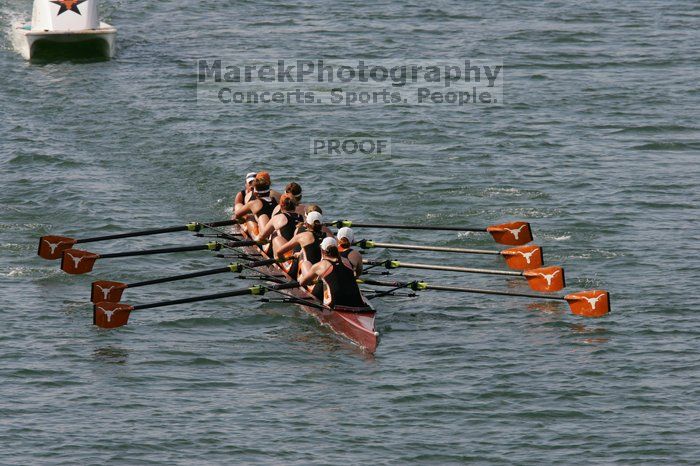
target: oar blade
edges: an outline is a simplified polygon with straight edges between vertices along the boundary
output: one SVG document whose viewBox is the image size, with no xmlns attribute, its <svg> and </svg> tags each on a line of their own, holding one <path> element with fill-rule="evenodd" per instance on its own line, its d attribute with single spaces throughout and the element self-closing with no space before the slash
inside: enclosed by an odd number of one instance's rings
<svg viewBox="0 0 700 466">
<path fill-rule="evenodd" d="M 39 237 L 38 255 L 43 258 L 49 260 L 55 260 L 61 258 L 63 251 L 71 248 L 78 241 L 68 237 L 52 235 Z"/>
<path fill-rule="evenodd" d="M 535 245 L 524 245 L 503 250 L 499 253 L 504 257 L 506 263 L 509 268 L 517 270 L 528 270 L 542 267 L 544 262 L 542 248 Z"/>
<path fill-rule="evenodd" d="M 486 230 L 491 234 L 495 241 L 501 244 L 516 246 L 525 245 L 533 240 L 530 224 L 527 222 L 517 221 L 502 224 L 489 226 Z"/>
<path fill-rule="evenodd" d="M 92 283 L 91 290 L 91 302 L 95 303 L 100 302 L 109 302 L 118 303 L 121 299 L 123 291 L 127 288 L 127 284 L 125 283 L 113 281 L 96 281 Z"/>
<path fill-rule="evenodd" d="M 130 312 L 134 309 L 132 305 L 107 302 L 98 302 L 93 305 L 93 324 L 102 328 L 115 328 L 127 325 Z"/>
<path fill-rule="evenodd" d="M 573 314 L 585 317 L 602 317 L 610 312 L 610 297 L 608 292 L 604 290 L 588 290 L 570 294 L 564 296 L 569 305 L 570 309 Z"/>
<path fill-rule="evenodd" d="M 74 249 L 68 249 L 62 252 L 61 269 L 65 272 L 71 274 L 82 274 L 90 272 L 93 268 L 95 261 L 99 258 L 99 254 L 92 253 L 87 251 Z"/>
<path fill-rule="evenodd" d="M 565 282 L 564 269 L 557 266 L 551 266 L 549 267 L 543 267 L 524 271 L 523 275 L 526 279 L 531 289 L 542 292 L 552 292 L 562 290 L 565 286 Z"/>
</svg>

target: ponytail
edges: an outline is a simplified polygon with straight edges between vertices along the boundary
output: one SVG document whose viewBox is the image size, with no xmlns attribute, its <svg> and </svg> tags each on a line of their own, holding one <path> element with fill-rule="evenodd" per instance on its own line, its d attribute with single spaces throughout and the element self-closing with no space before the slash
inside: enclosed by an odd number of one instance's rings
<svg viewBox="0 0 700 466">
<path fill-rule="evenodd" d="M 338 259 L 340 258 L 340 254 L 337 246 L 330 246 L 326 249 L 325 253 L 329 256 Z"/>
<path fill-rule="evenodd" d="M 286 211 L 293 211 L 296 209 L 297 205 L 293 197 L 289 196 L 290 197 L 285 197 L 283 196 L 281 204 L 282 209 Z"/>
</svg>

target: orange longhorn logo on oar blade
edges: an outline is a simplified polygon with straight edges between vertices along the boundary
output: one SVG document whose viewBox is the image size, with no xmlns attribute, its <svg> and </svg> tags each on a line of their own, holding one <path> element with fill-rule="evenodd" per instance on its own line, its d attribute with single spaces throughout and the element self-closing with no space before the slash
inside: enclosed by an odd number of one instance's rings
<svg viewBox="0 0 700 466">
<path fill-rule="evenodd" d="M 527 280 L 530 287 L 534 290 L 548 292 L 559 291 L 565 287 L 565 278 L 563 268 L 556 266 L 551 266 L 523 271 L 523 275 Z"/>
<path fill-rule="evenodd" d="M 526 222 L 519 221 L 495 225 L 487 227 L 487 231 L 491 234 L 495 241 L 501 244 L 517 246 L 527 244 L 533 240 L 530 224 Z"/>
<path fill-rule="evenodd" d="M 40 237 L 39 241 L 38 254 L 41 257 L 48 260 L 53 260 L 61 258 L 64 250 L 69 249 L 76 243 L 76 239 L 60 236 L 51 235 Z"/>
<path fill-rule="evenodd" d="M 111 302 L 118 303 L 121 299 L 123 291 L 127 288 L 127 284 L 125 283 L 113 281 L 96 281 L 92 283 L 91 294 L 91 302 L 95 303 L 98 302 Z"/>
<path fill-rule="evenodd" d="M 600 317 L 610 312 L 610 300 L 609 293 L 604 290 L 590 290 L 569 294 L 564 297 L 568 303 L 572 313 L 585 317 Z"/>
<path fill-rule="evenodd" d="M 99 302 L 94 304 L 93 309 L 93 324 L 102 328 L 116 328 L 127 324 L 130 313 L 134 307 L 127 304 L 123 304 L 106 302 Z"/>
<path fill-rule="evenodd" d="M 61 264 L 61 269 L 65 272 L 71 274 L 82 274 L 90 272 L 93 268 L 95 262 L 100 256 L 97 254 L 86 251 L 74 249 L 68 249 L 63 252 Z"/>
<path fill-rule="evenodd" d="M 538 268 L 543 265 L 543 255 L 541 247 L 534 245 L 524 245 L 502 250 L 501 254 L 504 258 L 508 267 L 517 270 L 524 270 Z"/>
</svg>

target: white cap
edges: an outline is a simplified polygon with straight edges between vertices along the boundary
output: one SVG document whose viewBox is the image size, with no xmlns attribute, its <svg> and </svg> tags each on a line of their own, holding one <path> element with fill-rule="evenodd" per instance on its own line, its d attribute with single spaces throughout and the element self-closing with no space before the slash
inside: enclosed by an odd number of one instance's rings
<svg viewBox="0 0 700 466">
<path fill-rule="evenodd" d="M 310 212 L 306 215 L 306 223 L 310 225 L 312 225 L 316 222 L 322 223 L 323 219 L 322 215 L 318 212 L 314 211 Z"/>
<path fill-rule="evenodd" d="M 320 247 L 323 251 L 327 251 L 329 247 L 335 247 L 339 246 L 335 238 L 331 237 L 327 237 L 322 240 Z"/>
<path fill-rule="evenodd" d="M 245 180 L 245 182 L 248 183 L 255 180 L 257 173 L 258 172 L 250 172 L 246 175 Z"/>
<path fill-rule="evenodd" d="M 351 244 L 354 242 L 354 233 L 352 229 L 348 227 L 343 227 L 338 230 L 337 237 L 339 241 L 341 239 L 346 237 Z"/>
</svg>

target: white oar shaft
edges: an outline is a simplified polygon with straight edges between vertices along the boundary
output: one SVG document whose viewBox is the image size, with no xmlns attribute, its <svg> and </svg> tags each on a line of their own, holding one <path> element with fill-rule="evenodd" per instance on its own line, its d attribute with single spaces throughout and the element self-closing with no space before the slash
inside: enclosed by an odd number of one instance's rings
<svg viewBox="0 0 700 466">
<path fill-rule="evenodd" d="M 453 266 L 434 265 L 400 262 L 401 267 L 418 269 L 433 270 L 448 271 L 472 273 L 515 276 L 522 276 L 522 272 L 508 271 L 504 271 L 488 269 L 472 268 Z"/>
<path fill-rule="evenodd" d="M 380 266 L 384 266 L 388 268 L 399 268 L 397 267 L 431 270 L 447 271 L 473 273 L 499 275 L 516 276 L 523 276 L 522 272 L 474 268 L 441 265 L 412 263 L 400 261 L 395 261 L 391 260 L 387 261 L 380 261 L 368 260 L 364 259 L 362 263 L 369 265 Z"/>
<path fill-rule="evenodd" d="M 410 250 L 423 251 L 427 251 L 450 252 L 454 253 L 477 254 L 500 255 L 500 251 L 490 250 L 471 249 L 450 247 L 432 246 L 428 246 L 407 244 L 385 243 L 372 241 L 371 243 L 372 247 L 377 247 L 381 248 Z"/>
</svg>

